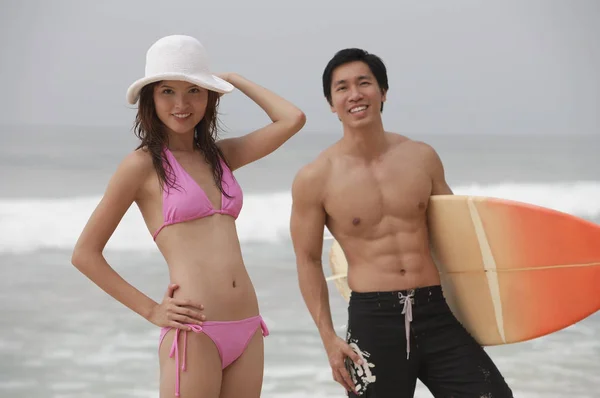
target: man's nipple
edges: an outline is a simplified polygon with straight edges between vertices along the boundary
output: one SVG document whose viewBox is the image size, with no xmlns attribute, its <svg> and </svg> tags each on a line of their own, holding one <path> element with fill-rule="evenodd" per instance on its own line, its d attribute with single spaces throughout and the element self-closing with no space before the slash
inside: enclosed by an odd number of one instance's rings
<svg viewBox="0 0 600 398">
<path fill-rule="evenodd" d="M 356 217 L 354 219 L 353 217 L 352 224 L 355 226 L 359 225 L 361 220 L 359 219 L 361 218 Z"/>
</svg>

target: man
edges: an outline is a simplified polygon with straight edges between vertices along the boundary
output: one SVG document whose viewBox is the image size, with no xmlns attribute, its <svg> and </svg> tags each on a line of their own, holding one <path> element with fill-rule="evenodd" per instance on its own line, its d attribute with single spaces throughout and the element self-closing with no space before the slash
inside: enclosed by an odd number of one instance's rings
<svg viewBox="0 0 600 398">
<path fill-rule="evenodd" d="M 453 194 L 445 180 L 443 165 L 434 149 L 428 145 L 384 130 L 381 114 L 388 90 L 387 69 L 378 57 L 359 49 L 347 49 L 337 52 L 323 72 L 323 87 L 326 100 L 343 125 L 343 137 L 298 172 L 292 187 L 293 204 L 290 226 L 297 263 L 300 288 L 305 302 L 317 326 L 329 359 L 334 379 L 345 387 L 350 397 L 412 397 L 418 377 L 436 397 L 512 397 L 512 392 L 489 357 L 453 316 L 442 294 L 439 274 L 430 254 L 426 216 L 430 195 Z M 327 286 L 321 263 L 323 235 L 325 225 L 340 244 L 348 261 L 348 283 L 352 291 L 346 341 L 337 336 L 332 325 Z"/>
</svg>

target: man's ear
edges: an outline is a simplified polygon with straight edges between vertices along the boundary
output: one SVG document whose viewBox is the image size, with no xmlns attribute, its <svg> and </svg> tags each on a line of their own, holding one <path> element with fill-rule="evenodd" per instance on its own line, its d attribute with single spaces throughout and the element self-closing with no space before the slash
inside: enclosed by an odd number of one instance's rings
<svg viewBox="0 0 600 398">
<path fill-rule="evenodd" d="M 330 109 L 332 113 L 337 113 L 332 105 L 331 107 L 330 105 Z M 341 119 L 338 114 L 338 120 L 341 121 Z"/>
</svg>

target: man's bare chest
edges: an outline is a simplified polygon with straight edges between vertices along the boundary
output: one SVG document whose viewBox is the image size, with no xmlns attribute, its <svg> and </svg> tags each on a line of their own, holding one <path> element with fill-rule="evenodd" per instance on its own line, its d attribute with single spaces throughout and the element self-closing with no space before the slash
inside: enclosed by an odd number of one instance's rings
<svg viewBox="0 0 600 398">
<path fill-rule="evenodd" d="M 425 168 L 414 165 L 399 163 L 375 167 L 349 167 L 345 170 L 339 169 L 334 172 L 326 191 L 325 209 L 332 223 L 356 227 L 379 224 L 384 218 L 406 220 L 422 216 L 426 210 L 432 187 L 431 178 Z"/>
</svg>

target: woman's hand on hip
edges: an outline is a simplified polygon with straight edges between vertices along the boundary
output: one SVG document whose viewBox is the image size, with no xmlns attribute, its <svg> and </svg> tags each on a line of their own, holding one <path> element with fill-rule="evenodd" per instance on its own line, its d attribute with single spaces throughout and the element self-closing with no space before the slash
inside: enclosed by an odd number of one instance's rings
<svg viewBox="0 0 600 398">
<path fill-rule="evenodd" d="M 160 327 L 171 327 L 191 331 L 189 324 L 202 325 L 205 317 L 202 313 L 204 306 L 199 303 L 195 303 L 190 300 L 180 299 L 173 298 L 174 291 L 180 286 L 174 284 L 170 284 L 161 303 L 156 305 L 151 312 L 147 320 Z"/>
</svg>

